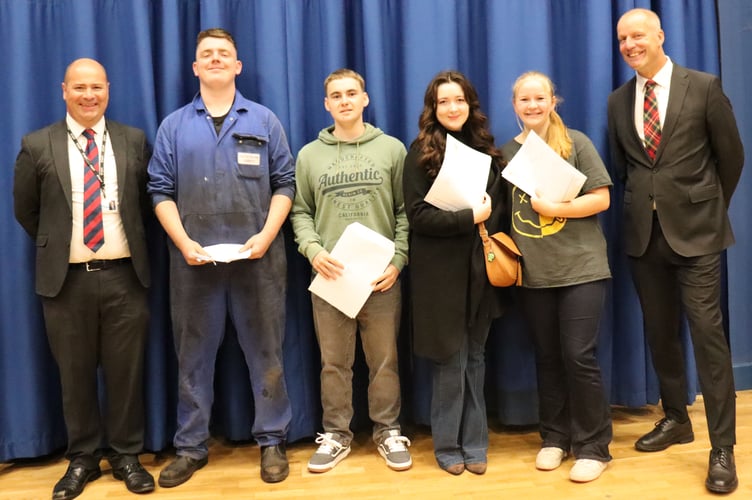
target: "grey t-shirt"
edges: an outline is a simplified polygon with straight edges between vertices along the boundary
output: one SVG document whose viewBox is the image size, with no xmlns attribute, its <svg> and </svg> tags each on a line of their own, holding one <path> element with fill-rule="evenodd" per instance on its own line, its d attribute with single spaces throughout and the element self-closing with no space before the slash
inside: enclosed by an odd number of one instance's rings
<svg viewBox="0 0 752 500">
<path fill-rule="evenodd" d="M 511 186 L 512 213 L 511 236 L 523 254 L 523 287 L 544 288 L 565 286 L 586 283 L 610 277 L 605 238 L 596 215 L 583 218 L 553 218 L 540 215 L 532 209 L 529 196 L 515 186 Z M 580 194 L 605 186 L 612 186 L 612 182 L 603 162 L 591 141 L 582 133 L 572 129 L 567 129 L 573 141 L 573 151 L 567 161 L 587 176 Z M 518 151 L 522 145 L 513 140 L 501 147 L 504 157 L 508 162 Z"/>
</svg>

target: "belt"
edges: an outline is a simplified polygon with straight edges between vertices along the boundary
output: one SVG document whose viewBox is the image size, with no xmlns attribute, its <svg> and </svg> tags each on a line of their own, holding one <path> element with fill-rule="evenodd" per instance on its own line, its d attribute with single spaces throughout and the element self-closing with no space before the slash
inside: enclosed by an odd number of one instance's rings
<svg viewBox="0 0 752 500">
<path fill-rule="evenodd" d="M 88 272 L 104 270 L 117 266 L 131 263 L 131 258 L 129 257 L 124 258 L 105 260 L 92 260 L 87 262 L 75 263 L 69 263 L 69 270 L 84 270 Z"/>
</svg>

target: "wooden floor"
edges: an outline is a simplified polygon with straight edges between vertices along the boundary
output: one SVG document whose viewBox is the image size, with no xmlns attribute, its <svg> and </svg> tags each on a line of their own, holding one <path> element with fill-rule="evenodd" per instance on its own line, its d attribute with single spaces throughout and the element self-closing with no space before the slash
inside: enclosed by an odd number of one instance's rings
<svg viewBox="0 0 752 500">
<path fill-rule="evenodd" d="M 424 429 L 412 429 L 405 433 L 412 439 L 413 469 L 403 472 L 395 472 L 388 469 L 370 441 L 370 433 L 356 435 L 351 455 L 330 472 L 316 475 L 306 471 L 306 464 L 316 446 L 311 440 L 289 445 L 290 475 L 284 482 L 272 485 L 262 482 L 259 476 L 259 451 L 255 445 L 233 445 L 216 441 L 211 443 L 209 464 L 184 485 L 169 489 L 158 488 L 148 498 L 188 500 L 205 499 L 326 499 L 330 500 L 408 498 L 437 500 L 446 498 L 501 499 L 674 499 L 719 498 L 706 491 L 704 484 L 707 468 L 709 444 L 702 399 L 690 408 L 696 439 L 690 444 L 674 446 L 662 452 L 641 454 L 632 446 L 637 437 L 650 430 L 661 415 L 657 408 L 652 406 L 637 410 L 613 408 L 614 436 L 610 451 L 614 459 L 599 480 L 585 484 L 575 484 L 568 480 L 571 458 L 555 471 L 543 472 L 535 470 L 534 459 L 540 444 L 536 429 L 491 428 L 488 472 L 482 477 L 466 472 L 456 478 L 438 468 L 433 457 L 430 434 Z M 49 499 L 54 484 L 65 471 L 68 463 L 60 457 L 0 465 L 0 499 Z M 740 485 L 733 498 L 752 498 L 752 390 L 738 393 L 737 436 L 736 458 Z M 109 473 L 109 465 L 103 460 L 103 476 L 86 487 L 79 499 L 134 499 L 138 497 L 128 492 L 122 482 L 114 480 Z M 142 462 L 156 477 L 173 455 L 142 455 Z"/>
</svg>

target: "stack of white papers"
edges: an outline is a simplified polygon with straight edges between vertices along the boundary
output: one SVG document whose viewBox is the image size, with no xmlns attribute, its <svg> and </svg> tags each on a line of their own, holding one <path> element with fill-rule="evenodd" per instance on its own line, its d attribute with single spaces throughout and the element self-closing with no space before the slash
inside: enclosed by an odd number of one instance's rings
<svg viewBox="0 0 752 500">
<path fill-rule="evenodd" d="M 335 307 L 350 318 L 355 318 L 372 292 L 372 282 L 382 275 L 394 256 L 395 248 L 394 242 L 374 231 L 359 223 L 355 222 L 347 226 L 331 252 L 331 256 L 342 263 L 344 267 L 343 274 L 334 280 L 328 280 L 320 275 L 316 276 L 309 287 L 309 291 L 315 294 Z"/>
<path fill-rule="evenodd" d="M 447 133 L 444 158 L 441 168 L 432 186 L 424 198 L 425 201 L 443 210 L 454 211 L 475 207 L 481 204 L 485 193 L 491 161 L 491 156 L 470 148 Z"/>
<path fill-rule="evenodd" d="M 240 248 L 242 248 L 243 244 L 231 244 L 219 244 L 203 247 L 205 252 L 211 256 L 210 261 L 228 263 L 237 260 L 250 258 L 251 254 L 251 248 L 243 252 L 239 252 Z"/>
<path fill-rule="evenodd" d="M 561 157 L 540 138 L 535 132 L 531 130 L 522 146 L 502 172 L 502 176 L 530 196 L 538 195 L 550 201 L 557 202 L 565 202 L 570 201 L 578 195 L 587 177 Z"/>
</svg>

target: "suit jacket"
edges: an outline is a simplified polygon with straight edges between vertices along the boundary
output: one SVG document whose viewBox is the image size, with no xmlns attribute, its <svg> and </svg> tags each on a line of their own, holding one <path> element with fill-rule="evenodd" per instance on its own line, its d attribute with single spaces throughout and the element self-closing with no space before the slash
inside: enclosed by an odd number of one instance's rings
<svg viewBox="0 0 752 500">
<path fill-rule="evenodd" d="M 743 147 L 729 100 L 723 92 L 719 79 L 713 75 L 688 69 L 674 63 L 667 110 L 655 162 L 651 161 L 644 149 L 634 124 L 635 78 L 615 90 L 608 98 L 609 137 L 613 164 L 617 174 L 624 184 L 624 244 L 627 255 L 638 257 L 645 253 L 651 234 L 654 203 L 665 239 L 676 253 L 688 257 L 718 253 L 735 242 L 727 211 L 733 193 L 740 177 L 744 160 Z"/>
<path fill-rule="evenodd" d="M 36 243 L 36 294 L 52 298 L 60 292 L 68 271 L 72 226 L 72 196 L 68 149 L 68 137 L 65 119 L 24 136 L 15 164 L 13 193 L 15 217 Z M 131 254 L 132 264 L 142 285 L 148 288 L 150 279 L 144 221 L 151 209 L 145 187 L 147 180 L 147 166 L 150 155 L 143 131 L 107 119 L 106 125 L 116 161 L 120 215 Z"/>
</svg>

